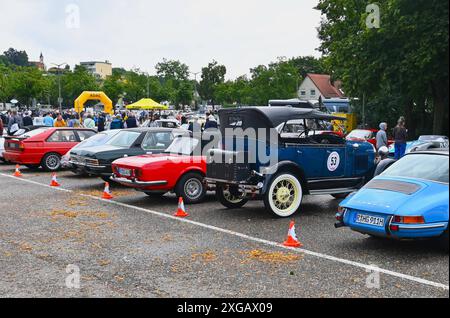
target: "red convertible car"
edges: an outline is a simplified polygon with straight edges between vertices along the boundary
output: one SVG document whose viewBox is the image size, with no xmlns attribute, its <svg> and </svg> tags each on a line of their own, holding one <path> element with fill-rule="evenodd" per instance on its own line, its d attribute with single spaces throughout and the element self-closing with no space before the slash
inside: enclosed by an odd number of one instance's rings
<svg viewBox="0 0 450 318">
<path fill-rule="evenodd" d="M 9 136 L 5 137 L 5 148 L 4 157 L 7 161 L 18 164 L 24 165 L 32 169 L 42 166 L 46 171 L 56 171 L 60 169 L 61 165 L 61 157 L 65 155 L 68 151 L 81 142 L 96 134 L 94 130 L 87 129 L 67 128 L 40 128 L 26 133 L 20 136 Z"/>
<path fill-rule="evenodd" d="M 190 204 L 200 203 L 204 198 L 207 191 L 207 187 L 204 183 L 204 178 L 206 174 L 206 157 L 202 156 L 202 142 L 189 136 L 180 136 L 174 140 L 164 153 L 153 155 L 145 155 L 119 159 L 113 162 L 112 166 L 113 174 L 111 178 L 112 181 L 145 193 L 150 196 L 161 196 L 168 192 L 174 192 L 178 197 L 182 197 L 185 203 Z"/>
</svg>

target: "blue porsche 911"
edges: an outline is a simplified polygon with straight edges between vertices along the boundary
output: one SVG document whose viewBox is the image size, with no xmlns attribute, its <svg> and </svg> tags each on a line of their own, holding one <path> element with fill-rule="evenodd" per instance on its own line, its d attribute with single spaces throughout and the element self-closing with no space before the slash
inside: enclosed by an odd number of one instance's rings
<svg viewBox="0 0 450 318">
<path fill-rule="evenodd" d="M 448 251 L 449 245 L 449 150 L 442 149 L 410 153 L 406 156 L 392 165 L 380 175 L 376 177 L 360 190 L 347 197 L 340 205 L 338 210 L 336 228 L 349 227 L 355 231 L 373 236 L 397 239 L 412 239 L 441 238 L 441 242 L 445 250 Z"/>
</svg>

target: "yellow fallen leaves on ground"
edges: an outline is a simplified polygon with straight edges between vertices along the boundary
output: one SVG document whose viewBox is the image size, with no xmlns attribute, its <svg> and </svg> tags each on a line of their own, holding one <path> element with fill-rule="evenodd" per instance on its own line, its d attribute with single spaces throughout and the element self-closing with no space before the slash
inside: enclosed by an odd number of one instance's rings
<svg viewBox="0 0 450 318">
<path fill-rule="evenodd" d="M 63 210 L 53 210 L 51 213 L 51 215 L 53 218 L 62 216 L 68 218 L 74 218 L 78 217 L 78 213 L 76 212 L 69 211 Z"/>
<path fill-rule="evenodd" d="M 97 264 L 103 267 L 108 265 L 111 264 L 111 261 L 107 260 L 100 260 L 96 262 L 99 263 Z"/>
<path fill-rule="evenodd" d="M 289 253 L 279 252 L 268 252 L 260 250 L 254 250 L 242 253 L 248 258 L 242 263 L 245 263 L 251 260 L 254 260 L 266 263 L 281 264 L 295 262 L 303 258 L 301 255 Z"/>
<path fill-rule="evenodd" d="M 19 248 L 21 249 L 19 250 L 26 251 L 31 251 L 33 250 L 32 246 L 28 243 L 20 243 Z"/>
<path fill-rule="evenodd" d="M 101 190 L 96 189 L 94 190 L 80 190 L 74 191 L 75 195 L 84 195 L 96 197 L 102 197 L 103 193 L 103 189 Z M 133 190 L 113 189 L 111 189 L 112 194 L 115 198 L 119 197 L 123 197 L 135 195 L 137 192 Z"/>
<path fill-rule="evenodd" d="M 217 259 L 217 255 L 213 252 L 210 251 L 203 253 L 198 253 L 192 254 L 192 260 L 194 260 L 195 261 L 200 259 L 201 260 L 206 263 L 207 262 L 211 262 L 216 260 Z"/>
<path fill-rule="evenodd" d="M 61 209 L 57 209 L 59 210 L 53 210 L 50 214 L 53 218 L 62 217 L 71 218 L 75 218 L 83 216 L 88 217 L 103 219 L 106 219 L 110 217 L 110 215 L 108 212 L 98 211 L 72 211 Z"/>
</svg>

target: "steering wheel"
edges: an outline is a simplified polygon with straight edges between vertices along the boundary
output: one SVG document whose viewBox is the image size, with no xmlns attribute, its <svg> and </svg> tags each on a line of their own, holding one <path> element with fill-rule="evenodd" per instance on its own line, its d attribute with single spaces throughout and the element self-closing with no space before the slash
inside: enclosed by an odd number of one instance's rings
<svg viewBox="0 0 450 318">
<path fill-rule="evenodd" d="M 298 136 L 299 139 L 302 138 L 303 134 L 305 138 L 308 137 L 309 133 L 309 129 L 305 129 L 305 130 L 301 132 Z"/>
</svg>

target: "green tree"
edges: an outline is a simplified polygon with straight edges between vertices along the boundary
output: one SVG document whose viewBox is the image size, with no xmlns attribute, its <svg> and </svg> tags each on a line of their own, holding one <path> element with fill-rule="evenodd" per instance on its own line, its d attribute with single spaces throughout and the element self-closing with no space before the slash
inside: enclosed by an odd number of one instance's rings
<svg viewBox="0 0 450 318">
<path fill-rule="evenodd" d="M 9 63 L 12 64 L 19 66 L 28 66 L 29 64 L 28 56 L 26 52 L 24 51 L 20 51 L 13 49 L 15 48 L 11 48 L 4 52 L 3 56 L 4 56 L 3 60 L 5 60 Z"/>
<path fill-rule="evenodd" d="M 181 82 L 180 83 L 179 87 L 176 93 L 176 104 L 177 106 L 181 104 L 182 106 L 186 105 L 190 105 L 193 100 L 194 87 L 194 83 L 191 81 L 186 80 Z"/>
<path fill-rule="evenodd" d="M 56 75 L 55 78 L 57 80 L 56 76 L 61 76 L 63 103 L 64 106 L 70 108 L 74 106 L 74 102 L 83 91 L 95 91 L 99 90 L 100 86 L 95 77 L 88 72 L 85 67 L 80 66 L 76 66 L 73 72 L 65 73 L 62 75 Z"/>
<path fill-rule="evenodd" d="M 225 76 L 227 71 L 225 65 L 219 65 L 217 61 L 212 61 L 214 62 L 209 63 L 207 67 L 202 68 L 202 72 L 201 79 L 199 87 L 199 93 L 202 98 L 207 101 L 211 101 L 214 106 L 215 102 L 215 92 L 218 85 L 222 84 L 225 80 Z"/>
<path fill-rule="evenodd" d="M 394 121 L 401 115 L 406 115 L 411 135 L 416 135 L 420 127 L 416 127 L 417 119 L 429 110 L 433 113 L 432 124 L 428 124 L 428 133 L 448 133 L 448 126 L 444 125 L 448 118 L 448 1 L 432 0 L 380 0 L 381 23 L 380 28 L 368 28 L 366 24 L 367 15 L 366 8 L 370 1 L 350 0 L 321 0 L 316 8 L 321 11 L 324 18 L 319 29 L 319 36 L 322 42 L 320 49 L 325 56 L 326 64 L 334 70 L 334 77 L 342 79 L 346 92 L 350 95 L 361 99 L 365 97 L 371 105 L 370 111 L 384 114 L 386 120 Z M 386 110 L 385 99 L 387 92 L 393 93 L 392 99 L 399 103 L 397 107 Z"/>
<path fill-rule="evenodd" d="M 34 98 L 38 101 L 45 101 L 47 97 L 46 93 L 50 85 L 50 79 L 46 78 L 42 72 L 34 67 L 17 67 L 16 65 L 8 75 L 7 80 L 10 86 L 9 97 L 14 97 L 22 104 L 27 105 L 31 105 Z"/>
<path fill-rule="evenodd" d="M 155 66 L 158 76 L 166 80 L 171 79 L 177 81 L 184 81 L 188 80 L 189 76 L 189 68 L 187 65 L 176 60 L 171 60 L 163 59 L 163 61 L 159 63 Z"/>
</svg>

